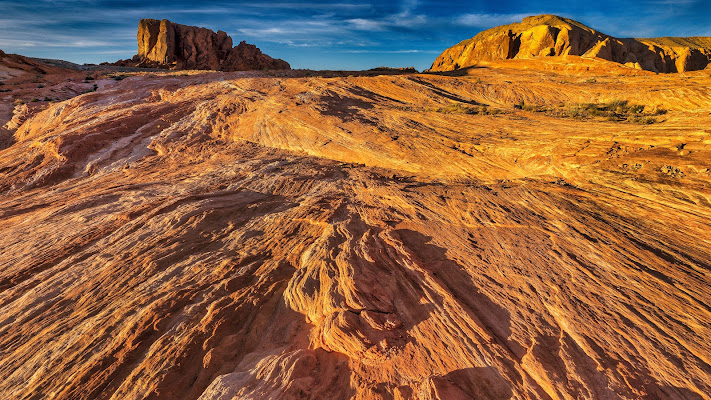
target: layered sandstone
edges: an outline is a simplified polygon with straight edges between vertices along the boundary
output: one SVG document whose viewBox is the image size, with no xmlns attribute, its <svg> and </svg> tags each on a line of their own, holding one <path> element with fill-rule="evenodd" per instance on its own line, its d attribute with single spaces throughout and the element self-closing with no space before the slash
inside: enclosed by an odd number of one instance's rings
<svg viewBox="0 0 711 400">
<path fill-rule="evenodd" d="M 0 150 L 11 144 L 13 140 L 12 136 L 15 130 L 30 116 L 47 106 L 48 101 L 70 98 L 92 86 L 79 83 L 86 74 L 50 64 L 40 59 L 35 59 L 15 54 L 8 54 L 0 50 Z M 74 78 L 75 82 L 70 81 Z"/>
<path fill-rule="evenodd" d="M 309 76 L 290 70 L 277 77 L 255 72 L 180 75 L 167 72 L 132 77 L 49 107 L 21 124 L 10 147 L 0 152 L 0 398 L 6 399 L 419 399 L 711 399 L 711 350 L 711 253 L 709 249 L 711 160 L 709 74 L 656 75 L 620 68 L 636 74 L 580 76 L 519 69 L 471 69 L 471 77 L 406 74 L 371 77 Z M 599 103 L 613 98 L 669 111 L 654 125 L 567 118 L 514 108 L 520 102 L 554 108 L 560 104 Z M 465 112 L 482 104 L 502 112 L 494 115 Z"/>
<path fill-rule="evenodd" d="M 145 67 L 156 67 L 176 69 L 195 69 L 228 71 L 274 69 L 289 69 L 290 65 L 285 61 L 273 58 L 261 52 L 256 46 L 242 42 L 234 48 L 232 38 L 223 31 L 215 32 L 206 28 L 182 25 L 174 23 L 168 20 L 142 19 L 139 23 L 137 36 L 138 46 L 138 54 L 131 59 L 119 63 L 123 65 L 133 65 Z"/>
<path fill-rule="evenodd" d="M 489 29 L 444 51 L 433 63 L 430 71 L 449 71 L 469 67 L 482 61 L 571 55 L 602 59 L 626 65 L 634 68 L 663 73 L 691 71 L 705 69 L 711 60 L 711 38 L 700 37 L 686 38 L 619 39 L 597 31 L 573 20 L 551 15 L 542 15 L 524 18 L 522 22 Z"/>
<path fill-rule="evenodd" d="M 8 54 L 0 50 L 0 81 L 11 79 L 26 74 L 37 74 L 42 75 L 50 73 L 56 73 L 64 70 L 41 62 L 35 59 L 15 54 Z"/>
</svg>

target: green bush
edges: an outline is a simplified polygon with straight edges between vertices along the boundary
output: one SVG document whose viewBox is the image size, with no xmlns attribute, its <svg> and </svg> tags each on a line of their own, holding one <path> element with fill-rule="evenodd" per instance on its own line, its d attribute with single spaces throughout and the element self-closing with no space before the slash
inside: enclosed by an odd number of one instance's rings
<svg viewBox="0 0 711 400">
<path fill-rule="evenodd" d="M 632 123 L 639 124 L 653 124 L 657 122 L 657 121 L 654 117 L 650 116 L 633 116 L 635 117 L 631 117 L 628 121 Z"/>
<path fill-rule="evenodd" d="M 583 119 L 598 118 L 609 121 L 620 122 L 627 122 L 641 124 L 650 124 L 658 122 L 653 116 L 665 114 L 667 110 L 659 108 L 651 108 L 643 105 L 631 104 L 626 100 L 615 99 L 607 102 L 593 103 L 561 104 L 557 106 L 537 106 L 527 105 L 522 102 L 514 105 L 514 108 L 526 111 L 545 113 L 552 116 L 558 117 Z"/>
<path fill-rule="evenodd" d="M 434 110 L 441 113 L 452 114 L 458 114 L 481 115 L 496 115 L 504 113 L 504 111 L 499 109 L 491 108 L 486 105 L 467 105 L 460 103 L 454 103 L 444 107 Z"/>
</svg>

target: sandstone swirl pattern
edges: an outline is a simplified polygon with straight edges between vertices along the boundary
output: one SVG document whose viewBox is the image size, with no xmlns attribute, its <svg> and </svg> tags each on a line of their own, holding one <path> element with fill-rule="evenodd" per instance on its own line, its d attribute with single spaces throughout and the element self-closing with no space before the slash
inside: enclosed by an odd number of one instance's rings
<svg viewBox="0 0 711 400">
<path fill-rule="evenodd" d="M 264 76 L 254 73 L 136 76 L 47 108 L 18 127 L 12 145 L 0 152 L 0 397 L 16 399 L 261 399 L 265 398 L 366 399 L 618 399 L 709 399 L 711 368 L 710 249 L 711 79 L 701 75 L 683 80 L 670 76 L 596 76 L 597 84 L 583 83 L 584 77 L 516 70 L 477 69 L 469 76 L 408 75 L 365 77 Z M 564 119 L 512 108 L 519 103 L 595 102 L 617 97 L 669 110 L 664 122 L 652 125 Z M 507 111 L 497 115 L 448 114 L 437 111 L 453 103 L 484 104 Z"/>
</svg>

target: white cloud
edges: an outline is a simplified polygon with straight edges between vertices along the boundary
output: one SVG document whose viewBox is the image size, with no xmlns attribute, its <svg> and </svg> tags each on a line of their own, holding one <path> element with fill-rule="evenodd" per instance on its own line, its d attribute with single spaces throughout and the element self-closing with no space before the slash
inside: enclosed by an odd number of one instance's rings
<svg viewBox="0 0 711 400">
<path fill-rule="evenodd" d="M 20 39 L 15 39 L 4 37 L 0 37 L 0 47 L 17 47 L 21 48 L 32 47 L 57 47 L 78 48 L 111 47 L 115 46 L 115 43 L 107 41 L 93 40 L 89 40 L 72 37 L 66 37 L 54 38 L 50 43 L 45 39 L 34 39 L 30 38 Z"/>
<path fill-rule="evenodd" d="M 383 30 L 383 26 L 382 22 L 370 19 L 355 18 L 357 19 L 349 19 L 345 21 L 351 24 L 354 29 L 361 30 L 371 31 L 376 30 Z"/>
<path fill-rule="evenodd" d="M 485 13 L 473 13 L 469 14 L 465 14 L 454 20 L 456 24 L 467 26 L 488 28 L 520 21 L 524 18 L 533 15 L 538 15 L 543 13 L 517 13 L 507 14 Z"/>
</svg>

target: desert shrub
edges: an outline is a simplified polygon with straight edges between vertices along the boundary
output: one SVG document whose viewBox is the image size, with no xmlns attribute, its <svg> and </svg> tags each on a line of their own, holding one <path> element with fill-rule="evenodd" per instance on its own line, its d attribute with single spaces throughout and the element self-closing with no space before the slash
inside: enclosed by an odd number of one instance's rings
<svg viewBox="0 0 711 400">
<path fill-rule="evenodd" d="M 586 119 L 597 118 L 608 121 L 621 122 L 627 122 L 641 124 L 650 124 L 658 122 L 653 116 L 665 114 L 666 110 L 659 108 L 651 108 L 643 105 L 631 104 L 626 100 L 615 100 L 598 103 L 587 103 L 561 104 L 557 106 L 539 106 L 527 105 L 521 102 L 513 107 L 525 111 L 545 113 L 552 116 L 566 118 Z"/>
<path fill-rule="evenodd" d="M 13 103 L 13 105 L 18 106 L 16 105 L 21 105 L 25 103 L 23 100 L 19 99 L 15 99 Z"/>
<path fill-rule="evenodd" d="M 522 109 L 525 111 L 536 112 L 544 112 L 546 111 L 546 107 L 545 106 L 535 105 L 523 105 Z"/>
<path fill-rule="evenodd" d="M 614 115 L 615 114 L 611 115 L 610 111 L 604 108 L 591 108 L 587 109 L 587 111 L 588 116 L 597 117 L 602 117 L 607 118 L 614 117 Z"/>
<path fill-rule="evenodd" d="M 85 79 L 86 81 L 90 81 L 95 79 L 94 77 L 90 76 L 86 76 Z"/>
<path fill-rule="evenodd" d="M 458 114 L 481 115 L 497 115 L 505 112 L 504 111 L 496 108 L 492 108 L 486 105 L 468 105 L 460 103 L 454 103 L 444 107 L 434 110 L 441 113 L 452 114 Z"/>
<path fill-rule="evenodd" d="M 653 124 L 657 122 L 657 121 L 654 117 L 650 116 L 635 116 L 628 119 L 629 122 L 637 124 Z"/>
<path fill-rule="evenodd" d="M 453 103 L 445 107 L 439 108 L 437 111 L 441 113 L 457 113 L 461 114 L 465 113 L 468 114 L 472 113 L 472 108 L 461 103 Z"/>
<path fill-rule="evenodd" d="M 33 98 L 32 97 L 31 102 L 38 102 L 41 101 L 37 98 Z"/>
<path fill-rule="evenodd" d="M 638 114 L 642 113 L 644 111 L 645 107 L 646 106 L 640 105 L 634 105 L 629 107 L 629 113 Z"/>
<path fill-rule="evenodd" d="M 92 88 L 85 91 L 84 94 L 93 92 L 97 91 L 98 87 L 97 83 L 96 85 L 95 83 Z"/>
<path fill-rule="evenodd" d="M 514 108 L 517 109 L 525 111 L 534 112 L 544 112 L 547 110 L 545 106 L 537 105 L 526 104 L 522 99 L 519 103 L 515 104 L 514 103 Z"/>
<path fill-rule="evenodd" d="M 624 110 L 628 105 L 628 101 L 626 100 L 622 100 L 616 99 L 618 100 L 612 100 L 606 103 L 603 103 L 597 108 L 601 108 L 607 110 L 619 110 L 617 111 Z"/>
</svg>

